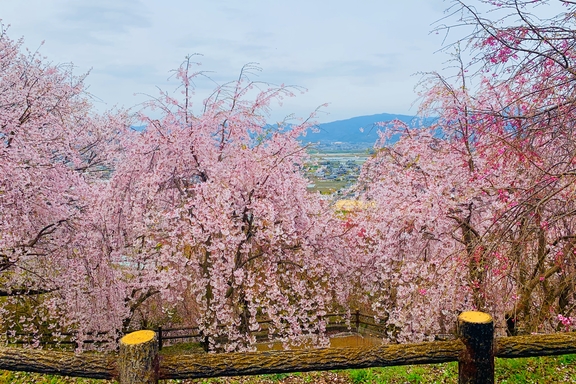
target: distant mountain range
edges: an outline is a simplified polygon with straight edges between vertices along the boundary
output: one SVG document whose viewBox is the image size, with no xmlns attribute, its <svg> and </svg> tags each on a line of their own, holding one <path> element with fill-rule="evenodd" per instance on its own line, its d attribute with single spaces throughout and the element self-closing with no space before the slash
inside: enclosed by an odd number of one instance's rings
<svg viewBox="0 0 576 384">
<path fill-rule="evenodd" d="M 372 148 L 378 139 L 378 131 L 386 128 L 377 125 L 377 123 L 384 123 L 399 120 L 410 126 L 416 126 L 420 124 L 427 125 L 427 121 L 430 121 L 434 119 L 428 119 L 421 123 L 418 118 L 414 116 L 395 114 L 382 113 L 371 115 L 361 116 L 320 124 L 316 126 L 318 132 L 313 132 L 309 130 L 305 137 L 301 137 L 301 141 L 306 144 L 310 143 L 320 149 L 342 150 Z M 132 126 L 133 130 L 142 131 L 147 127 L 143 125 L 141 126 Z M 391 142 L 395 142 L 394 138 L 392 138 Z"/>
<path fill-rule="evenodd" d="M 305 143 L 316 143 L 323 147 L 329 147 L 346 145 L 351 145 L 355 147 L 362 147 L 367 148 L 373 146 L 378 138 L 378 130 L 384 129 L 376 125 L 376 123 L 383 122 L 389 122 L 393 120 L 399 120 L 411 126 L 416 125 L 417 117 L 413 116 L 383 113 L 374 115 L 353 117 L 349 119 L 320 124 L 316 127 L 318 127 L 319 132 L 310 132 L 301 140 Z"/>
</svg>

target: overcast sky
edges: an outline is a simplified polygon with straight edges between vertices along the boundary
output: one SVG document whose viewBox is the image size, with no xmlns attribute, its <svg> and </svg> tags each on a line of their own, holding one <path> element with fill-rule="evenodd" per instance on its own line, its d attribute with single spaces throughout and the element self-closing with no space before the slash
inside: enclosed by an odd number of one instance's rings
<svg viewBox="0 0 576 384">
<path fill-rule="evenodd" d="M 168 81 L 170 70 L 176 68 L 188 54 L 200 53 L 201 69 L 209 72 L 212 79 L 219 83 L 235 78 L 243 64 L 256 61 L 263 70 L 257 79 L 276 84 L 292 84 L 307 88 L 307 93 L 285 102 L 282 108 L 274 107 L 271 119 L 278 120 L 291 113 L 304 117 L 323 103 L 331 103 L 317 119 L 324 122 L 377 113 L 416 114 L 417 107 L 412 105 L 417 99 L 414 87 L 420 78 L 415 72 L 442 70 L 447 55 L 435 52 L 441 48 L 443 36 L 430 33 L 434 22 L 442 18 L 448 3 L 441 0 L 283 0 L 90 0 L 0 0 L 0 18 L 5 26 L 10 25 L 8 35 L 14 39 L 24 37 L 26 47 L 35 50 L 45 41 L 40 50 L 53 63 L 74 62 L 78 74 L 91 70 L 87 82 L 90 92 L 102 100 L 96 106 L 101 110 L 115 106 L 132 107 L 147 98 L 134 93 L 157 95 L 156 86 L 168 90 L 174 88 L 174 83 Z M 200 98 L 213 83 L 198 82 Z"/>
</svg>

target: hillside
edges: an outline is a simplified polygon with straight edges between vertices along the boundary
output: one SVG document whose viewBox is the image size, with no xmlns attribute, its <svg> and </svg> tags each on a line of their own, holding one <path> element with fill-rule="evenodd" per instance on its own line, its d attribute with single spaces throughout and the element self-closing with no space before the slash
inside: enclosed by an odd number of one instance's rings
<svg viewBox="0 0 576 384">
<path fill-rule="evenodd" d="M 378 130 L 382 129 L 375 124 L 379 122 L 386 122 L 394 120 L 399 120 L 410 125 L 414 124 L 417 119 L 413 116 L 383 113 L 373 115 L 353 117 L 349 119 L 320 124 L 318 126 L 319 132 L 309 132 L 306 137 L 301 138 L 304 143 L 318 143 L 321 147 L 332 146 L 341 146 L 340 142 L 355 147 L 361 147 L 365 148 L 372 147 L 378 138 Z"/>
</svg>

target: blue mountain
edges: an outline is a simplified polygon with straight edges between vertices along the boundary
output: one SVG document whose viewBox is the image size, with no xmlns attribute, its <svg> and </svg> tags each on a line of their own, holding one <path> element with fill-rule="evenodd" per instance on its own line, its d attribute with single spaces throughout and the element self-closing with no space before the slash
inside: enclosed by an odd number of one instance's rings
<svg viewBox="0 0 576 384">
<path fill-rule="evenodd" d="M 414 116 L 383 113 L 374 115 L 353 117 L 349 119 L 320 124 L 317 127 L 319 132 L 310 132 L 301 140 L 305 143 L 318 143 L 321 145 L 329 145 L 340 142 L 359 145 L 364 144 L 372 147 L 378 138 L 377 131 L 385 128 L 376 125 L 376 123 L 385 122 L 389 122 L 395 120 L 399 120 L 410 126 L 417 125 L 418 119 Z"/>
<path fill-rule="evenodd" d="M 429 118 L 422 121 L 418 118 L 414 116 L 383 113 L 371 115 L 361 116 L 320 124 L 316 126 L 316 133 L 309 130 L 306 136 L 299 139 L 305 144 L 313 143 L 316 148 L 331 149 L 367 149 L 373 147 L 378 139 L 378 131 L 387 128 L 376 123 L 387 123 L 398 120 L 410 126 L 425 126 L 430 124 L 434 119 Z M 131 128 L 138 131 L 143 131 L 147 127 L 142 125 L 140 126 L 132 126 Z M 398 134 L 397 137 L 392 137 L 388 144 L 391 144 L 398 140 Z M 273 130 L 277 129 L 278 125 L 266 125 Z M 289 124 L 284 128 L 290 128 Z"/>
</svg>

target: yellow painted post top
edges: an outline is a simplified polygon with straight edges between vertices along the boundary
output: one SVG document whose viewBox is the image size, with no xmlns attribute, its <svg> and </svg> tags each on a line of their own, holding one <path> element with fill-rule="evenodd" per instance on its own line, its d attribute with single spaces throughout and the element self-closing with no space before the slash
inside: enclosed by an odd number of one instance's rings
<svg viewBox="0 0 576 384">
<path fill-rule="evenodd" d="M 492 316 L 489 314 L 483 312 L 475 311 L 465 311 L 467 312 L 463 312 L 458 316 L 458 320 L 461 321 L 471 323 L 476 323 L 480 324 L 485 323 L 489 323 L 493 321 Z"/>
<path fill-rule="evenodd" d="M 140 330 L 131 333 L 121 338 L 121 343 L 131 345 L 144 343 L 149 341 L 153 339 L 155 335 L 155 332 L 150 330 Z"/>
</svg>

